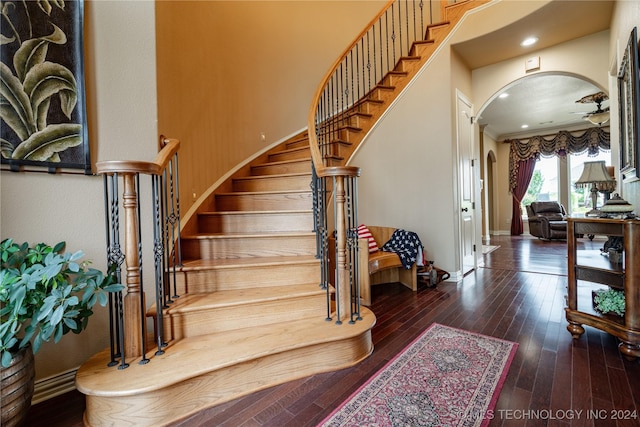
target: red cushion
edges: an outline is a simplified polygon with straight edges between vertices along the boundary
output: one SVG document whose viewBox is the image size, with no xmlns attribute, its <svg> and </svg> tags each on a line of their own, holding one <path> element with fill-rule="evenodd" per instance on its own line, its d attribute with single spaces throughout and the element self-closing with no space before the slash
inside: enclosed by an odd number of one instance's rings
<svg viewBox="0 0 640 427">
<path fill-rule="evenodd" d="M 377 252 L 379 249 L 377 243 L 371 233 L 369 229 L 363 224 L 361 224 L 358 228 L 358 238 L 368 239 L 368 243 L 369 253 Z"/>
</svg>

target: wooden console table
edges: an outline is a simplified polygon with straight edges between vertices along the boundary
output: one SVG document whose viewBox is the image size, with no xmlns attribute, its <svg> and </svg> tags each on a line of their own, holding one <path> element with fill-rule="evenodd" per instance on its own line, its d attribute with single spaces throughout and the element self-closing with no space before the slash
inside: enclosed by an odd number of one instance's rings
<svg viewBox="0 0 640 427">
<path fill-rule="evenodd" d="M 640 358 L 640 220 L 630 220 L 590 218 L 569 218 L 567 222 L 568 264 L 568 288 L 566 318 L 569 323 L 567 327 L 574 339 L 578 339 L 585 331 L 582 325 L 588 325 L 604 331 L 620 339 L 619 350 L 628 359 Z M 586 250 L 577 248 L 577 238 L 581 235 L 623 236 L 624 244 L 624 257 L 622 263 L 612 263 L 607 256 L 602 256 L 599 250 Z M 592 291 L 602 287 L 603 284 L 625 292 L 625 317 L 599 314 L 593 307 Z"/>
</svg>

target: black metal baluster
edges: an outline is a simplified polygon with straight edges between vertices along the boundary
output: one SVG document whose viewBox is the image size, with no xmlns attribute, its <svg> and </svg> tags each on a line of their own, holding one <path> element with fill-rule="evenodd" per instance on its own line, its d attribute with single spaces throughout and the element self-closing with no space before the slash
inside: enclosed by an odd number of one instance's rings
<svg viewBox="0 0 640 427">
<path fill-rule="evenodd" d="M 113 202 L 114 198 L 109 189 L 109 181 L 113 181 L 113 176 L 105 174 L 103 178 L 104 190 L 105 226 L 107 265 L 108 274 L 117 274 L 114 272 L 112 273 L 112 266 L 118 266 L 112 259 L 111 254 L 111 249 L 112 221 L 110 211 L 110 206 Z M 116 335 L 118 328 L 116 321 L 115 310 L 115 295 L 109 292 L 109 301 L 108 305 L 109 323 L 110 361 L 106 366 L 114 366 L 117 364 L 116 357 L 120 357 L 120 351 L 116 348 L 117 344 Z M 119 277 L 117 282 L 120 282 Z"/>
<path fill-rule="evenodd" d="M 137 234 L 138 268 L 140 287 L 141 294 L 144 294 L 143 256 L 142 247 L 141 207 L 140 196 L 141 189 L 140 182 L 140 174 L 137 172 L 135 181 L 136 199 L 136 209 L 138 226 L 137 228 L 138 236 Z M 140 341 L 142 352 L 139 364 L 146 364 L 150 361 L 146 356 L 147 351 L 146 334 L 146 313 L 145 298 L 140 298 L 140 321 L 141 343 Z"/>
<path fill-rule="evenodd" d="M 420 34 L 421 40 L 426 40 L 426 37 L 424 25 L 424 4 L 423 0 L 420 0 L 419 4 L 420 12 Z"/>
<path fill-rule="evenodd" d="M 336 324 L 341 326 L 342 322 L 341 320 L 340 301 L 341 276 L 339 273 L 339 267 L 340 269 L 338 254 L 338 236 L 335 236 L 333 249 L 334 253 L 335 265 L 334 277 L 335 285 L 336 316 L 337 316 Z M 337 211 L 337 204 L 335 199 L 333 205 L 334 211 L 333 215 L 334 219 L 334 230 L 338 230 L 338 225 L 337 220 L 338 216 Z M 337 187 L 336 177 L 332 177 L 332 188 L 334 192 Z"/>
<path fill-rule="evenodd" d="M 154 233 L 154 254 L 155 278 L 156 322 L 156 332 L 155 339 L 157 347 L 155 355 L 159 355 L 164 354 L 163 346 L 164 328 L 163 317 L 164 279 L 165 275 L 163 269 L 163 254 L 164 250 L 162 238 L 162 226 L 160 212 L 160 197 L 159 190 L 161 175 L 152 175 L 152 191 L 153 209 L 154 225 L 153 229 Z"/>
<path fill-rule="evenodd" d="M 367 86 L 367 91 L 368 93 L 371 87 L 371 54 L 370 39 L 370 35 L 371 31 L 367 32 L 367 67 L 366 65 L 367 71 L 367 77 L 368 81 Z M 374 43 L 375 45 L 375 40 Z"/>
<path fill-rule="evenodd" d="M 173 176 L 174 178 L 173 169 L 173 162 L 172 160 L 167 164 L 167 169 L 169 177 L 169 197 L 170 209 L 168 213 L 168 218 L 167 220 L 170 226 L 171 234 L 171 248 L 170 252 L 172 255 L 172 260 L 171 265 L 173 269 L 172 271 L 175 271 L 175 266 L 179 263 L 178 254 L 178 250 L 179 246 L 176 245 L 178 238 L 176 235 L 176 223 L 178 219 L 176 215 L 175 194 Z M 172 298 L 179 298 L 176 281 L 174 279 L 173 284 L 173 293 Z"/>
<path fill-rule="evenodd" d="M 112 236 L 113 248 L 110 255 L 116 264 L 116 272 L 119 282 L 122 283 L 121 266 L 125 259 L 125 256 L 121 248 L 119 234 L 119 203 L 118 174 L 114 173 L 112 179 L 112 221 Z M 118 339 L 118 351 L 121 359 L 118 369 L 125 369 L 130 365 L 126 362 L 124 353 L 125 345 L 125 338 L 124 334 L 125 328 L 124 311 L 123 292 L 121 291 L 116 294 L 115 302 L 117 315 L 116 316 L 116 331 Z"/>
<path fill-rule="evenodd" d="M 355 292 L 355 300 L 356 304 L 357 320 L 362 320 L 361 314 L 360 291 L 360 279 L 362 272 L 360 271 L 359 258 L 359 250 L 357 228 L 359 224 L 358 202 L 359 198 L 357 177 L 353 177 L 352 182 L 352 195 L 354 202 L 353 211 L 355 228 L 353 237 L 355 245 L 354 259 L 355 261 L 354 270 Z"/>
</svg>

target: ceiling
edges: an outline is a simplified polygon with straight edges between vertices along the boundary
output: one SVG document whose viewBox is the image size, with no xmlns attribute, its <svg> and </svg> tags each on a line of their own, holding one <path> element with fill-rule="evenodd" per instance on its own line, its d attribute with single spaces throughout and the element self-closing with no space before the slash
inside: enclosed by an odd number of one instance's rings
<svg viewBox="0 0 640 427">
<path fill-rule="evenodd" d="M 457 52 L 470 68 L 474 69 L 524 55 L 531 52 L 601 31 L 609 28 L 615 2 L 610 0 L 605 1 L 575 0 L 555 0 L 522 19 L 491 33 L 453 45 L 453 49 Z M 580 98 L 603 90 L 590 82 L 566 75 L 537 73 L 521 80 L 504 90 L 509 96 L 503 99 L 496 97 L 480 114 L 478 121 L 481 125 L 486 125 L 486 131 L 498 140 L 531 133 L 542 134 L 545 130 L 567 128 L 586 123 L 582 113 L 596 110 L 596 103 L 576 103 Z M 540 39 L 534 46 L 527 48 L 520 47 L 520 41 L 534 34 Z M 602 107 L 608 107 L 609 101 L 603 101 Z M 528 129 L 520 128 L 527 123 Z"/>
</svg>

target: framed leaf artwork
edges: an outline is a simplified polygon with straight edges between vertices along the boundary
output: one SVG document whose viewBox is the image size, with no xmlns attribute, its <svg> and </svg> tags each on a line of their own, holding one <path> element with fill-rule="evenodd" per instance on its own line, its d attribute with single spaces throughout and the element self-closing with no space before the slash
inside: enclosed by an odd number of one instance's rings
<svg viewBox="0 0 640 427">
<path fill-rule="evenodd" d="M 618 76 L 620 131 L 620 170 L 625 183 L 640 180 L 640 166 L 639 162 L 640 146 L 640 140 L 638 136 L 640 121 L 640 74 L 637 26 L 632 31 L 622 59 Z"/>
<path fill-rule="evenodd" d="M 0 33 L 1 47 L 0 76 L 1 161 L 4 167 L 14 171 L 40 171 L 55 172 L 81 169 L 86 175 L 91 173 L 87 123 L 84 75 L 83 36 L 84 5 L 82 1 L 58 0 L 41 0 L 37 1 L 4 1 L 0 3 L 2 24 Z"/>
</svg>

